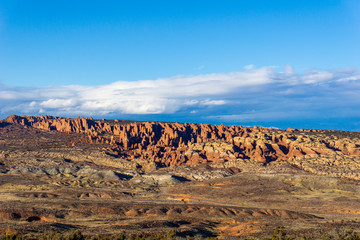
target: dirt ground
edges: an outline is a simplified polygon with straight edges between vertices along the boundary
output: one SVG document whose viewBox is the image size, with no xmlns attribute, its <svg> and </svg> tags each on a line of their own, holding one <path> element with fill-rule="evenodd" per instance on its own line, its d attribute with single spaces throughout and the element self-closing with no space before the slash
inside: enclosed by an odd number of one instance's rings
<svg viewBox="0 0 360 240">
<path fill-rule="evenodd" d="M 30 233 L 41 233 L 49 231 L 66 232 L 78 229 L 87 234 L 107 234 L 148 232 L 152 233 L 163 232 L 175 229 L 179 236 L 217 237 L 222 238 L 234 236 L 270 236 L 275 227 L 284 226 L 289 233 L 297 234 L 308 233 L 320 234 L 330 229 L 351 228 L 360 233 L 360 180 L 313 173 L 287 161 L 273 163 L 266 165 L 245 162 L 239 167 L 219 168 L 210 164 L 192 166 L 161 168 L 149 171 L 133 168 L 134 163 L 124 159 L 115 159 L 103 154 L 105 145 L 88 145 L 81 134 L 55 133 L 17 126 L 8 125 L 0 127 L 0 233 L 17 232 L 25 234 Z M 119 161 L 124 166 L 128 163 L 129 169 L 117 167 Z M 358 156 L 355 161 L 360 161 Z"/>
</svg>

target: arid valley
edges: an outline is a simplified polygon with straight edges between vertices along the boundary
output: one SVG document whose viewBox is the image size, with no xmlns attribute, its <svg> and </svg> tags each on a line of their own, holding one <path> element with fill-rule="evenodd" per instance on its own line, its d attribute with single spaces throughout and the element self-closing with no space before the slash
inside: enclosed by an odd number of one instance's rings
<svg viewBox="0 0 360 240">
<path fill-rule="evenodd" d="M 105 235 L 141 233 L 153 234 L 175 230 L 178 237 L 261 237 L 270 236 L 276 227 L 284 227 L 288 233 L 298 236 L 309 233 L 318 236 L 330 231 L 341 231 L 348 229 L 360 232 L 360 133 L 323 130 L 290 129 L 284 130 L 269 128 L 158 122 L 139 122 L 85 118 L 72 119 L 48 116 L 20 116 L 12 115 L 0 121 L 0 233 L 40 234 L 49 231 L 65 233 L 78 229 L 89 236 L 99 234 Z"/>
</svg>

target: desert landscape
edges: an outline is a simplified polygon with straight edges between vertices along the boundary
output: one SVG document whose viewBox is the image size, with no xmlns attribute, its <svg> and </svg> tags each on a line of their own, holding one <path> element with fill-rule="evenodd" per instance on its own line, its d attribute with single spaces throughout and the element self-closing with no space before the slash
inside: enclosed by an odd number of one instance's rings
<svg viewBox="0 0 360 240">
<path fill-rule="evenodd" d="M 310 235 L 319 238 L 329 233 L 336 234 L 349 230 L 360 233 L 360 132 L 299 129 L 281 129 L 186 123 L 129 121 L 85 118 L 67 118 L 48 116 L 23 116 L 11 115 L 0 122 L 0 234 L 20 233 L 24 236 L 35 236 L 49 232 L 68 233 L 79 229 L 85 236 L 106 235 L 155 234 L 173 232 L 176 237 L 213 238 L 223 239 L 234 238 L 262 238 L 271 236 L 276 228 L 286 229 L 287 233 L 294 236 Z"/>
<path fill-rule="evenodd" d="M 307 1 L 303 0 L 258 0 L 134 1 L 64 0 L 58 1 L 0 0 L 0 240 L 232 240 L 360 240 L 360 0 Z"/>
</svg>

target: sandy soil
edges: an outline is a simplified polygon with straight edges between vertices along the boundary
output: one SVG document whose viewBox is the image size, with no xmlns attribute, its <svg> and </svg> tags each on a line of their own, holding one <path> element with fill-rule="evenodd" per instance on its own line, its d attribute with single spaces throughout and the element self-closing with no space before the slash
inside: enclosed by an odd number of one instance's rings
<svg viewBox="0 0 360 240">
<path fill-rule="evenodd" d="M 151 232 L 165 232 L 171 229 L 176 229 L 179 236 L 189 235 L 206 237 L 211 236 L 223 237 L 234 236 L 266 236 L 272 233 L 275 227 L 284 226 L 289 232 L 298 234 L 310 232 L 317 233 L 336 228 L 350 228 L 360 232 L 360 180 L 301 169 L 301 165 L 286 161 L 278 162 L 265 165 L 244 161 L 236 167 L 220 167 L 210 164 L 163 168 L 146 171 L 136 168 L 136 161 L 114 158 L 103 153 L 106 145 L 98 144 L 87 145 L 84 135 L 72 133 L 55 133 L 21 126 L 7 125 L 0 128 L 0 233 L 16 231 L 22 233 L 42 233 L 50 230 L 64 232 L 80 229 L 87 234 L 105 234 Z M 360 162 L 359 157 L 352 157 L 352 161 Z M 333 165 L 334 172 L 339 171 L 338 165 Z M 331 171 L 331 166 L 327 165 L 326 171 Z M 305 162 L 312 162 L 308 157 Z"/>
</svg>

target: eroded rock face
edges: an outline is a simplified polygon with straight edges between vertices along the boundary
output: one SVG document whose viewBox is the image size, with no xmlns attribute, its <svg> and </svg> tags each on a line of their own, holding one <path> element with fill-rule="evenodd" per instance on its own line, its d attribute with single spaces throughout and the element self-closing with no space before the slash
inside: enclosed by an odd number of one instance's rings
<svg viewBox="0 0 360 240">
<path fill-rule="evenodd" d="M 2 123 L 15 124 L 51 131 L 82 133 L 88 135 L 88 143 L 108 143 L 107 154 L 128 159 L 146 159 L 154 161 L 157 166 L 171 166 L 197 164 L 209 162 L 219 163 L 241 159 L 248 159 L 263 163 L 279 160 L 286 160 L 308 155 L 316 157 L 322 155 L 347 155 L 360 156 L 360 140 L 358 135 L 351 138 L 342 136 L 333 131 L 290 129 L 286 131 L 255 127 L 249 128 L 238 126 L 211 125 L 207 124 L 150 122 L 139 122 L 125 123 L 117 121 L 95 120 L 91 118 L 79 118 L 73 119 L 48 116 L 20 116 L 12 115 L 2 121 Z"/>
</svg>

